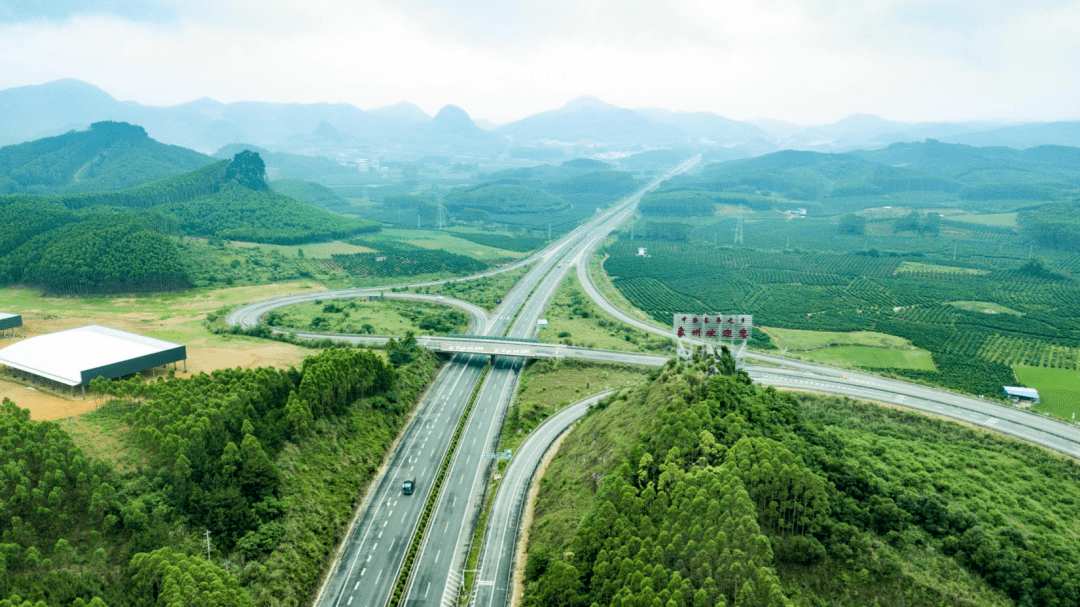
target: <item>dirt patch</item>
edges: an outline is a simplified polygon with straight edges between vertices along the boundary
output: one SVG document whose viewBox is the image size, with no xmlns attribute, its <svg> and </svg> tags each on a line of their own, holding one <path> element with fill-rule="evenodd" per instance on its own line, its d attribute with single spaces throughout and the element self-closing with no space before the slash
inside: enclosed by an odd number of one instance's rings
<svg viewBox="0 0 1080 607">
<path fill-rule="evenodd" d="M 269 366 L 280 368 L 299 366 L 301 361 L 311 350 L 280 342 L 235 340 L 226 346 L 206 345 L 206 338 L 193 340 L 187 343 L 187 373 L 184 372 L 184 362 L 177 363 L 177 377 L 186 377 L 202 372 L 208 373 L 216 369 L 239 367 L 247 368 Z M 21 407 L 30 410 L 31 420 L 58 420 L 89 412 L 101 404 L 100 400 L 89 395 L 83 400 L 80 389 L 76 388 L 76 397 L 71 397 L 69 388 L 65 391 L 37 386 L 9 376 L 0 375 L 0 398 L 9 398 Z M 114 328 L 140 333 L 166 328 L 176 321 L 183 322 L 191 319 L 170 319 L 149 324 L 131 318 L 113 317 L 102 323 Z M 92 320 L 83 318 L 35 320 L 32 331 L 27 331 L 27 337 L 92 324 Z M 0 340 L 0 346 L 7 346 L 22 339 Z M 143 372 L 149 380 L 156 376 L 154 372 Z M 157 374 L 168 372 L 158 369 Z M 124 316 L 141 316 L 133 314 Z"/>
</svg>

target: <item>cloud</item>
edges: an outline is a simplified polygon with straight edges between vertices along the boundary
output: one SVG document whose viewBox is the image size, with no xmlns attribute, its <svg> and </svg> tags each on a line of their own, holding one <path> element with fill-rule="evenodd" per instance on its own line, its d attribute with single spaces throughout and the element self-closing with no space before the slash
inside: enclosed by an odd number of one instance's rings
<svg viewBox="0 0 1080 607">
<path fill-rule="evenodd" d="M 223 101 L 345 101 L 367 108 L 409 99 L 430 113 L 449 103 L 499 123 L 558 106 L 583 93 L 626 107 L 660 106 L 671 109 L 711 111 L 737 118 L 767 116 L 803 122 L 826 122 L 860 111 L 908 121 L 947 119 L 1078 119 L 1080 4 L 1073 2 L 938 1 L 718 0 L 548 0 L 370 1 L 320 0 L 97 2 L 88 10 L 73 2 L 44 4 L 17 0 L 0 9 L 0 89 L 72 76 L 92 83 L 121 98 L 167 105 L 207 96 Z"/>
</svg>

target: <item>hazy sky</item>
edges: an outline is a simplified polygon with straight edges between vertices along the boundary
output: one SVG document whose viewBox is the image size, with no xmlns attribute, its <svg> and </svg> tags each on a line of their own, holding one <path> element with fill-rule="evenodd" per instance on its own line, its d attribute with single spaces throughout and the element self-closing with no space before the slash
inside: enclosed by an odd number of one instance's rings
<svg viewBox="0 0 1080 607">
<path fill-rule="evenodd" d="M 354 0 L 0 0 L 0 89 L 71 77 L 95 84 L 117 98 L 153 105 L 175 104 L 206 96 L 225 102 L 244 100 L 291 102 L 344 101 L 367 109 L 408 100 L 433 115 L 443 104 L 457 104 L 475 117 L 501 123 L 560 106 L 578 95 L 589 94 L 620 106 L 712 111 L 735 119 L 773 118 L 802 123 L 827 123 L 859 111 L 902 121 L 994 119 L 1010 121 L 1080 119 L 1080 1 L 1020 0 L 400 0 L 376 1 Z"/>
</svg>

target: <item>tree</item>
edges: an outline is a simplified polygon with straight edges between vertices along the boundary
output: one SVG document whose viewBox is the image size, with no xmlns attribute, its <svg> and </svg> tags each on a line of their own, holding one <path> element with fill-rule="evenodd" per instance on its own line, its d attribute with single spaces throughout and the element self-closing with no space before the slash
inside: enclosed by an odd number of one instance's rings
<svg viewBox="0 0 1080 607">
<path fill-rule="evenodd" d="M 839 227 L 839 234 L 862 236 L 866 233 L 866 218 L 852 213 L 848 213 L 840 218 Z"/>
<path fill-rule="evenodd" d="M 225 176 L 225 181 L 235 181 L 239 184 L 249 189 L 254 190 L 268 191 L 269 187 L 265 180 L 265 165 L 258 153 L 245 150 L 234 156 L 233 160 L 226 169 Z"/>
</svg>

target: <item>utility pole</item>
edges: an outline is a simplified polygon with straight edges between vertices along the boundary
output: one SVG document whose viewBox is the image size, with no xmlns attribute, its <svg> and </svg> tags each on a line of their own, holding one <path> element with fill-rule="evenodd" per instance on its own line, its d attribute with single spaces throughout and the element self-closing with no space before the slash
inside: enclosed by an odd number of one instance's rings
<svg viewBox="0 0 1080 607">
<path fill-rule="evenodd" d="M 733 244 L 743 244 L 743 217 L 737 218 L 737 222 L 735 230 L 734 242 Z"/>
<path fill-rule="evenodd" d="M 417 215 L 417 229 L 420 229 L 421 220 L 421 216 L 419 212 Z"/>
<path fill-rule="evenodd" d="M 206 543 L 207 557 L 208 561 L 211 560 L 210 552 L 211 548 L 210 535 L 208 528 L 205 532 Z"/>
<path fill-rule="evenodd" d="M 551 239 L 551 224 L 549 221 L 548 226 L 548 241 L 552 240 Z"/>
</svg>

